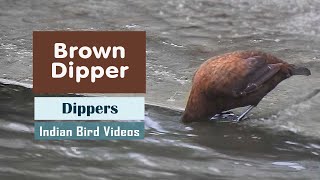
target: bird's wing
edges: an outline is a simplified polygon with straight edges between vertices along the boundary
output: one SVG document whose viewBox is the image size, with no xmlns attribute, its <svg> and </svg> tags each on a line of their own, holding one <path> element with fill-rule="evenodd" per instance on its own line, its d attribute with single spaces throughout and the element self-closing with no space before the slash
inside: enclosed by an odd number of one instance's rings
<svg viewBox="0 0 320 180">
<path fill-rule="evenodd" d="M 248 94 L 256 91 L 267 81 L 271 78 L 280 70 L 282 63 L 274 64 L 268 64 L 266 60 L 263 57 L 259 56 L 253 56 L 255 57 L 250 57 L 246 59 L 242 59 L 243 62 L 244 60 L 245 66 L 244 75 L 237 82 L 233 84 L 231 88 L 233 96 L 235 97 L 244 96 Z"/>
</svg>

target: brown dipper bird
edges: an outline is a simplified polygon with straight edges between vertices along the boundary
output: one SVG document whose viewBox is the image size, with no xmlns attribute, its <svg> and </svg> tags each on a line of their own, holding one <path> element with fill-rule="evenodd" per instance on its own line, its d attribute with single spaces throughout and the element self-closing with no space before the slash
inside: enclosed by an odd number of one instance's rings
<svg viewBox="0 0 320 180">
<path fill-rule="evenodd" d="M 196 72 L 193 78 L 193 82 L 192 87 L 186 107 L 181 120 L 186 123 L 189 122 L 208 120 L 215 115 L 234 108 L 248 106 L 250 107 L 235 120 L 239 121 L 254 107 L 260 102 L 262 98 L 266 95 L 282 81 L 293 75 L 309 75 L 311 74 L 309 69 L 302 67 L 298 67 L 266 53 L 257 51 L 237 51 L 211 58 L 203 63 Z"/>
</svg>

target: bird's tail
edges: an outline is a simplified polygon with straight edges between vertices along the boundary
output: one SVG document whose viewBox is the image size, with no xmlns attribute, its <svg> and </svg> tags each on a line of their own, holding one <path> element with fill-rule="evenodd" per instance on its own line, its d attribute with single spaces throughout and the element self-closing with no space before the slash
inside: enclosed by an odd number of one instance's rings
<svg viewBox="0 0 320 180">
<path fill-rule="evenodd" d="M 303 75 L 307 76 L 311 75 L 311 71 L 307 68 L 303 67 L 298 67 L 294 65 L 291 65 L 289 69 L 291 73 L 291 75 Z"/>
</svg>

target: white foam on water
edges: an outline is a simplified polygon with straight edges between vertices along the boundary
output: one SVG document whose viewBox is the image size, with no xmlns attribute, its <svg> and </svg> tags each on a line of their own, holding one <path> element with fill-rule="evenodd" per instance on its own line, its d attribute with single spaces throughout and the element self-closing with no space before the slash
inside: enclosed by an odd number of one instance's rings
<svg viewBox="0 0 320 180">
<path fill-rule="evenodd" d="M 34 132 L 34 128 L 33 127 L 18 123 L 8 123 L 7 125 L 3 125 L 2 129 L 3 128 L 6 128 L 4 129 L 18 132 L 25 132 L 32 133 Z"/>
<path fill-rule="evenodd" d="M 151 120 L 153 119 L 147 116 L 145 116 L 145 122 L 144 120 L 145 124 L 145 128 L 148 129 L 154 129 L 158 131 L 159 132 L 166 133 L 169 132 L 164 129 L 163 128 L 159 123 L 153 120 Z"/>
<path fill-rule="evenodd" d="M 306 169 L 306 168 L 299 164 L 294 162 L 288 162 L 282 161 L 284 162 L 273 162 L 272 165 L 282 166 L 286 166 L 290 168 L 292 168 L 296 170 L 302 170 Z"/>
<path fill-rule="evenodd" d="M 158 165 L 150 160 L 145 156 L 141 154 L 135 153 L 128 153 L 128 156 L 133 159 L 142 163 L 145 165 L 153 167 L 157 167 Z"/>
</svg>

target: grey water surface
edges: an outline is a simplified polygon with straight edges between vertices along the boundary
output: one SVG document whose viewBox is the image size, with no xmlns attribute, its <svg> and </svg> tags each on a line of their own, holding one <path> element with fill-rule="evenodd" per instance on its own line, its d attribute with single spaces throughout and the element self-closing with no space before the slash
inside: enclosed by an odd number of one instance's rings
<svg viewBox="0 0 320 180">
<path fill-rule="evenodd" d="M 0 77 L 2 82 L 0 86 L 0 179 L 144 179 L 148 178 L 163 179 L 320 179 L 320 117 L 319 113 L 320 101 L 320 2 L 316 0 L 268 0 L 264 1 L 246 0 L 231 0 L 227 1 L 209 0 L 176 0 L 170 1 L 144 0 L 119 0 L 115 1 L 91 0 L 50 1 L 46 0 L 0 0 Z M 33 141 L 33 95 L 30 89 L 13 83 L 28 86 L 32 85 L 32 32 L 35 30 L 143 30 L 147 32 L 147 92 L 145 96 L 148 104 L 156 104 L 160 106 L 146 105 L 146 139 L 139 141 Z M 248 120 L 239 124 L 233 124 L 209 122 L 186 125 L 179 123 L 181 112 L 175 109 L 183 109 L 187 98 L 193 73 L 202 62 L 212 56 L 231 51 L 253 49 L 269 52 L 289 62 L 308 67 L 312 73 L 311 77 L 297 76 L 284 81 L 275 89 L 251 112 Z"/>
</svg>

